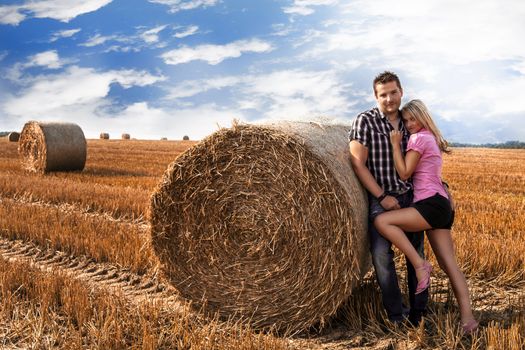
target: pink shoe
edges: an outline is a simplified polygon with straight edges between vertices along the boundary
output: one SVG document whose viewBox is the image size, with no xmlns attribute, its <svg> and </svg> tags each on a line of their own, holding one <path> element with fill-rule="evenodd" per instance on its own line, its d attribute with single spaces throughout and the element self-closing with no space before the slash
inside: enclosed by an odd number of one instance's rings
<svg viewBox="0 0 525 350">
<path fill-rule="evenodd" d="M 478 321 L 477 321 L 474 319 L 471 320 L 464 324 L 462 324 L 462 329 L 464 334 L 469 335 L 473 333 L 478 329 L 479 325 Z"/>
<path fill-rule="evenodd" d="M 426 290 L 429 286 L 430 284 L 430 277 L 432 270 L 432 265 L 427 261 L 425 261 L 422 266 L 416 269 L 417 270 L 424 270 L 426 273 L 425 277 L 418 281 L 418 282 L 415 294 L 419 294 Z"/>
</svg>

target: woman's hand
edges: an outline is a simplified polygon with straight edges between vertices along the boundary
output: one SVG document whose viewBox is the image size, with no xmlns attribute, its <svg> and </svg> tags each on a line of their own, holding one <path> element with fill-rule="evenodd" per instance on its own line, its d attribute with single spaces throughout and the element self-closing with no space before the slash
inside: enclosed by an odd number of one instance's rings
<svg viewBox="0 0 525 350">
<path fill-rule="evenodd" d="M 401 131 L 396 130 L 392 130 L 390 133 L 390 140 L 392 145 L 398 145 L 401 143 L 403 134 Z"/>
</svg>

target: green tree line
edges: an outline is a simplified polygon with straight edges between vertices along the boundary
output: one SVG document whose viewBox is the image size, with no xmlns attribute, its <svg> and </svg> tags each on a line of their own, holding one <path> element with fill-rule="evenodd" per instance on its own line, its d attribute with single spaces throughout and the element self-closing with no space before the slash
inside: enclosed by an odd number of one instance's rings
<svg viewBox="0 0 525 350">
<path fill-rule="evenodd" d="M 454 142 L 448 143 L 452 147 L 467 147 L 484 148 L 488 148 L 521 149 L 525 149 L 525 142 L 517 141 L 506 141 L 508 142 L 500 143 L 492 143 L 476 144 L 462 143 Z"/>
</svg>

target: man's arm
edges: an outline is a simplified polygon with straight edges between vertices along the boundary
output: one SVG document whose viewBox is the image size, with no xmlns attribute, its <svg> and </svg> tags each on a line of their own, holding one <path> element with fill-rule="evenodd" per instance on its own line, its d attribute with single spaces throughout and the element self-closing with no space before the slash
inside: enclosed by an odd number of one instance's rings
<svg viewBox="0 0 525 350">
<path fill-rule="evenodd" d="M 368 158 L 368 149 L 358 141 L 352 140 L 350 143 L 350 153 L 351 163 L 355 173 L 364 187 L 376 198 L 383 194 L 383 189 L 379 186 L 377 182 L 366 165 L 366 162 Z M 396 198 L 392 196 L 387 196 L 379 203 L 387 210 L 396 209 L 400 208 L 399 204 Z"/>
</svg>

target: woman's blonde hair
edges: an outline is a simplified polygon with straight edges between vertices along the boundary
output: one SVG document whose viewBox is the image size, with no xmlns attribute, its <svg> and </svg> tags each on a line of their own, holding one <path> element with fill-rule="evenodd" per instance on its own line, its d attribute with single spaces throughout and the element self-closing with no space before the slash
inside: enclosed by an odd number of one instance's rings
<svg viewBox="0 0 525 350">
<path fill-rule="evenodd" d="M 421 100 L 415 99 L 408 102 L 402 107 L 401 112 L 403 113 L 407 113 L 414 117 L 423 127 L 431 132 L 434 136 L 438 145 L 440 150 L 446 153 L 450 153 L 450 150 L 448 146 L 448 143 L 443 137 L 437 126 L 435 124 L 427 108 Z"/>
</svg>

